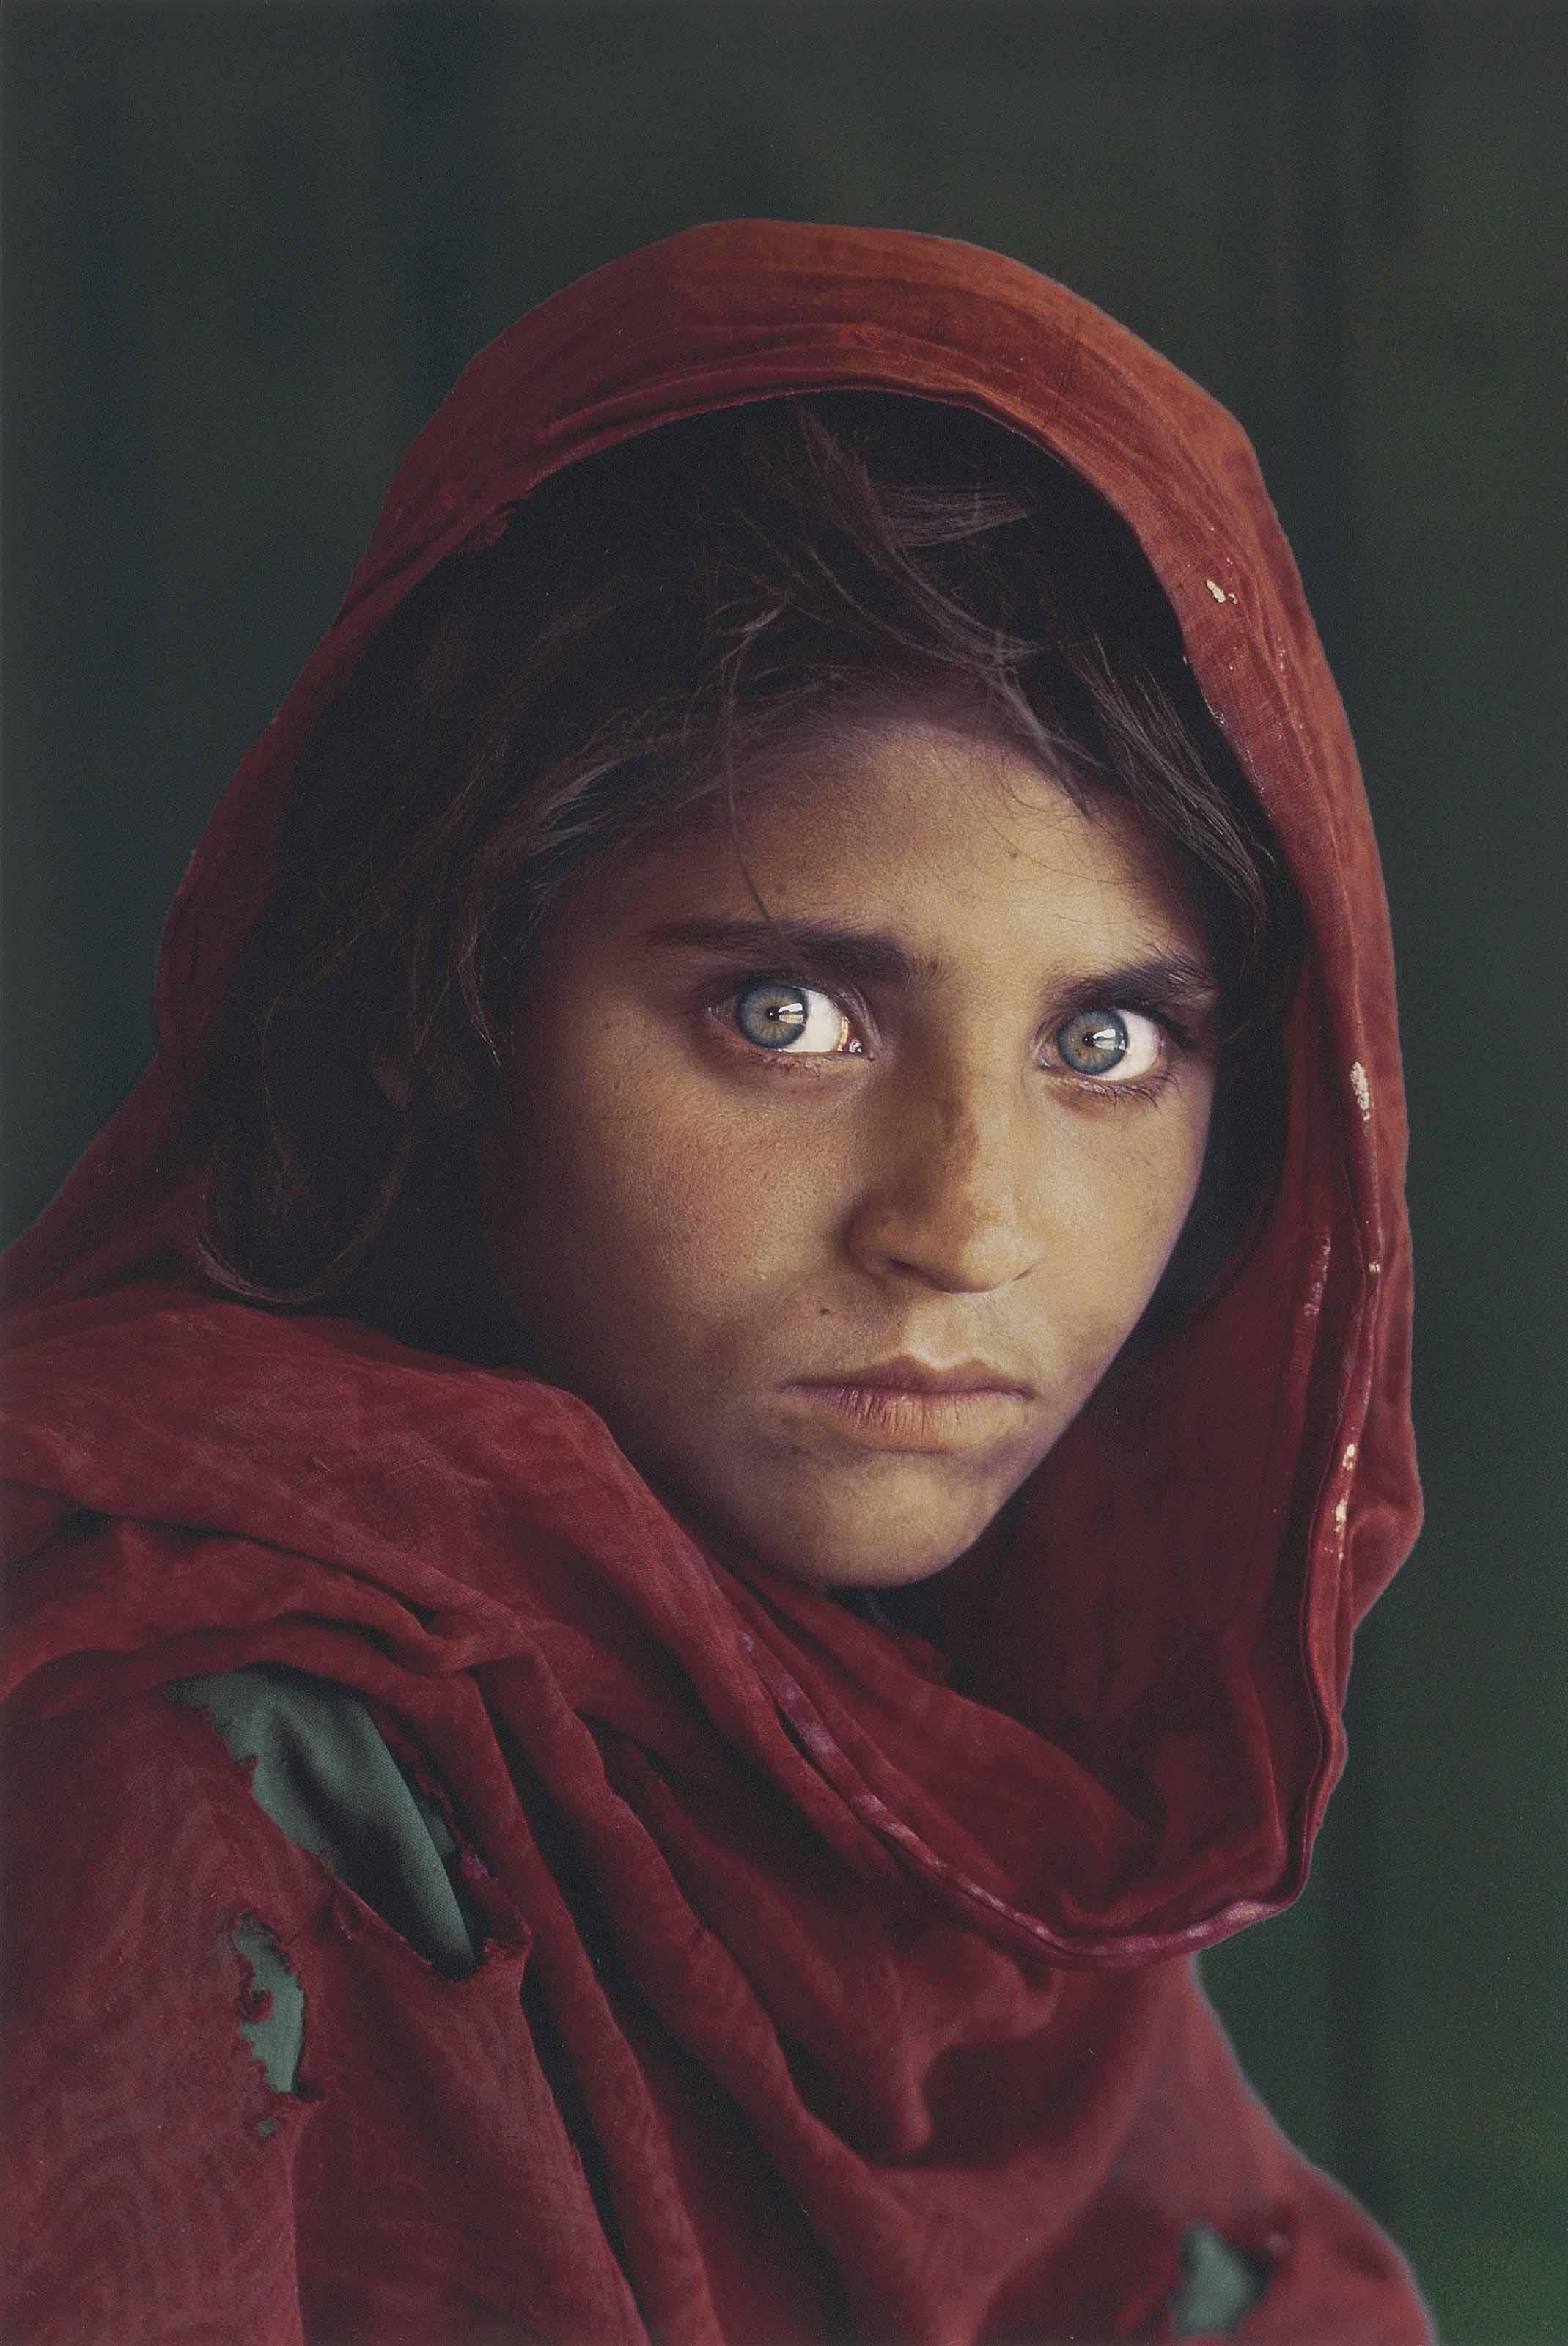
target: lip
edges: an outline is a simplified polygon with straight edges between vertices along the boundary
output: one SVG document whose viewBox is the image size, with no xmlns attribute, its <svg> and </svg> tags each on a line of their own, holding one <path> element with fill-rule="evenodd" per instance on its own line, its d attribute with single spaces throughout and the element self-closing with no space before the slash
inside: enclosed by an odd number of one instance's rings
<svg viewBox="0 0 1568 2346">
<path fill-rule="evenodd" d="M 1033 1399 L 1035 1389 L 1026 1382 L 974 1358 L 944 1366 L 907 1355 L 862 1368 L 832 1372 L 821 1377 L 793 1380 L 793 1386 L 815 1389 L 870 1389 L 928 1394 L 970 1392 L 1001 1392 Z"/>
<path fill-rule="evenodd" d="M 888 1450 L 926 1454 L 972 1448 L 1003 1437 L 1017 1423 L 1020 1412 L 1034 1395 L 1033 1388 L 987 1363 L 972 1360 L 942 1366 L 908 1357 L 823 1377 L 792 1381 L 786 1390 L 813 1411 L 828 1413 L 841 1428 L 869 1445 Z"/>
</svg>

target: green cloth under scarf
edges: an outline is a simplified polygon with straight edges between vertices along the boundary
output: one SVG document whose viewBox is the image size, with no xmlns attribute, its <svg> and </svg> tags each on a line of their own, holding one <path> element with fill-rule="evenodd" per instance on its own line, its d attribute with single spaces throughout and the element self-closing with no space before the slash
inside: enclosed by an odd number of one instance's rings
<svg viewBox="0 0 1568 2346">
<path fill-rule="evenodd" d="M 465 1914 L 458 1886 L 458 1850 L 440 1809 L 406 1780 L 362 1701 L 341 1686 L 280 1666 L 260 1665 L 174 1683 L 169 1697 L 205 1712 L 237 1760 L 249 1767 L 256 1800 L 290 1841 L 315 1856 L 445 1976 L 464 1977 L 476 1967 L 480 1939 Z M 287 1968 L 259 1942 L 239 1943 L 259 1985 L 271 1992 L 271 2011 L 246 2030 L 274 2086 L 288 2090 L 298 2069 L 303 2000 Z"/>
<path fill-rule="evenodd" d="M 479 1936 L 459 1898 L 457 1846 L 437 1805 L 410 1784 L 361 1700 L 342 1687 L 286 1667 L 260 1665 L 177 1682 L 167 1689 L 173 1699 L 205 1711 L 236 1760 L 249 1766 L 256 1800 L 291 1841 L 315 1856 L 446 1976 L 465 1977 L 478 1964 Z M 1264 2273 L 1207 2225 L 1196 2224 L 1182 2237 L 1184 2279 L 1171 2307 L 1175 2337 L 1229 2334 L 1261 2293 Z M 302 2049 L 304 1998 L 271 1934 L 253 1917 L 236 1931 L 236 1947 L 249 1964 L 256 1985 L 270 1992 L 270 2008 L 241 2026 L 276 2091 L 292 2090 Z"/>
</svg>

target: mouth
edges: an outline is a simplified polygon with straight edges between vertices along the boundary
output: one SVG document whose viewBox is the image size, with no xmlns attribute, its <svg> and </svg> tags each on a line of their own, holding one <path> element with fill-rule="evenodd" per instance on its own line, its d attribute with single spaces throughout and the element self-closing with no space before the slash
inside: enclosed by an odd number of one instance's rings
<svg viewBox="0 0 1568 2346">
<path fill-rule="evenodd" d="M 941 1367 L 908 1357 L 823 1378 L 794 1380 L 784 1389 L 793 1401 L 870 1446 L 897 1452 L 933 1454 L 985 1446 L 1016 1430 L 1036 1392 L 1025 1382 L 976 1360 Z"/>
</svg>

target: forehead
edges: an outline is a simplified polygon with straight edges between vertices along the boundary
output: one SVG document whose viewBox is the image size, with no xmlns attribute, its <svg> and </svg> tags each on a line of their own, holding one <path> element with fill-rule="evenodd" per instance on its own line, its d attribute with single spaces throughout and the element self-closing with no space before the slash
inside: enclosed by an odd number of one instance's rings
<svg viewBox="0 0 1568 2346">
<path fill-rule="evenodd" d="M 1201 927 L 1176 860 L 1125 801 L 1105 792 L 1078 803 L 1032 752 L 970 710 L 871 705 L 798 728 L 736 773 L 731 805 L 711 801 L 668 838 L 606 873 L 599 910 L 612 919 L 669 919 L 674 908 L 756 914 L 759 899 L 779 917 L 837 917 L 892 929 L 943 959 L 958 941 L 1005 945 L 1018 930 L 1042 937 L 1066 928 L 1088 942 L 1098 932 L 1194 945 Z"/>
</svg>

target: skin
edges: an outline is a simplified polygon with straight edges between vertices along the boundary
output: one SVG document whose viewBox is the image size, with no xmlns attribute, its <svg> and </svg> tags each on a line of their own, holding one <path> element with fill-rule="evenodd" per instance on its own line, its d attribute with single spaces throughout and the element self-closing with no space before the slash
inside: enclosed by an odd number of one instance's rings
<svg viewBox="0 0 1568 2346">
<path fill-rule="evenodd" d="M 1130 811 L 1109 799 L 1083 812 L 1032 758 L 959 709 L 871 706 L 793 736 L 742 778 L 737 845 L 722 819 L 591 871 L 557 912 L 519 1018 L 514 1059 L 481 1154 L 486 1239 L 530 1365 L 588 1400 L 647 1479 L 726 1551 L 822 1586 L 875 1588 L 922 1580 L 962 1556 L 1074 1418 L 1139 1321 L 1178 1237 L 1201 1171 L 1213 1087 L 1213 986 L 1203 933 L 1161 852 Z M 902 954 L 856 973 L 762 935 L 749 953 L 672 930 L 761 919 L 740 858 L 774 919 L 870 931 Z M 1014 1391 L 911 1396 L 805 1385 L 903 1357 L 937 1368 L 978 1361 Z M 807 988 L 804 1027 L 784 1051 L 749 1040 L 737 1015 L 748 985 L 783 977 Z M 1069 1015 L 1120 1006 L 1129 1049 L 1109 1074 L 1075 1072 L 1058 1038 Z M 1109 974 L 1153 962 L 1168 966 L 1142 988 Z M 743 1003 L 754 1032 L 770 997 Z"/>
</svg>

